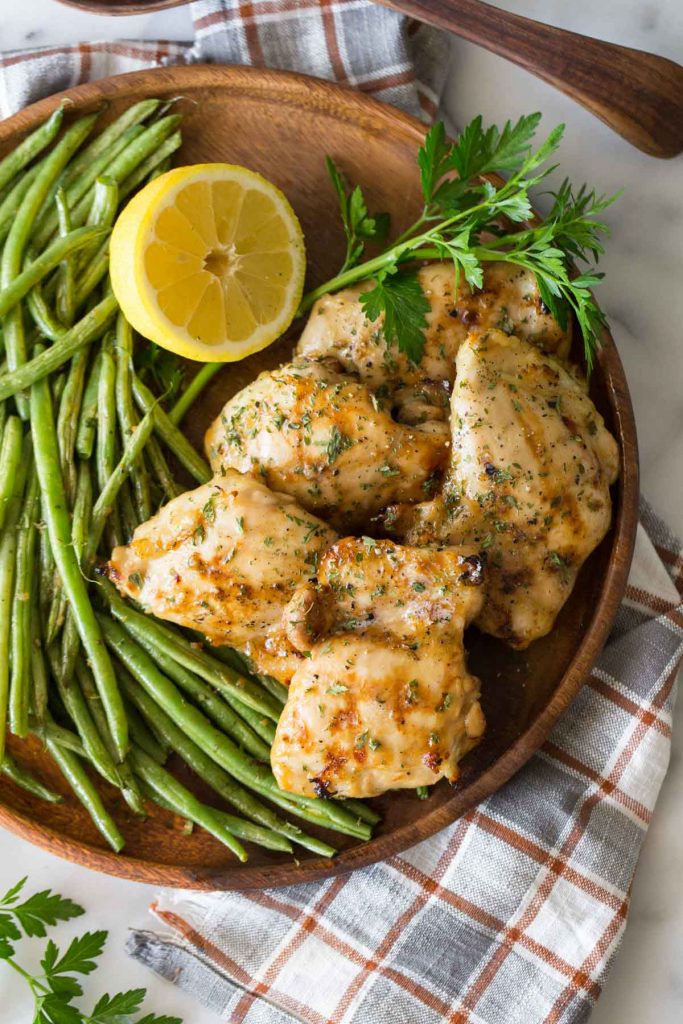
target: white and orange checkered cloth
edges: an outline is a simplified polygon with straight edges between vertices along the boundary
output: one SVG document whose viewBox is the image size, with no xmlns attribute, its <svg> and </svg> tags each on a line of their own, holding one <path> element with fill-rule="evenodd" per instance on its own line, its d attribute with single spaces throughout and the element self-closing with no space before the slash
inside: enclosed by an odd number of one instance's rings
<svg viewBox="0 0 683 1024">
<path fill-rule="evenodd" d="M 329 881 L 248 894 L 162 893 L 154 909 L 167 931 L 134 933 L 129 946 L 133 956 L 192 993 L 228 1021 L 250 1024 L 466 1024 L 574 1024 L 585 1020 L 600 992 L 625 926 L 635 865 L 669 759 L 676 669 L 683 653 L 683 562 L 681 547 L 644 503 L 629 587 L 610 640 L 591 677 L 544 747 L 508 785 L 445 831 L 388 862 Z M 164 63 L 195 61 L 260 64 L 303 71 L 359 88 L 427 119 L 436 111 L 446 69 L 446 40 L 364 0 L 202 0 L 193 4 L 195 44 L 92 43 L 5 55 L 0 61 L 0 108 L 6 114 L 39 97 L 89 79 Z"/>
</svg>

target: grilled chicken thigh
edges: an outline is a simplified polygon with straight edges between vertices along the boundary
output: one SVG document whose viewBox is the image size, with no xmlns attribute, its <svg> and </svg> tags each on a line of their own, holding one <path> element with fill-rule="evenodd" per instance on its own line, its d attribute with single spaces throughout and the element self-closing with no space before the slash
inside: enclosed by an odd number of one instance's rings
<svg viewBox="0 0 683 1024">
<path fill-rule="evenodd" d="M 480 628 L 520 649 L 549 632 L 559 611 L 570 594 L 581 565 L 605 536 L 611 520 L 610 486 L 618 476 L 618 447 L 582 385 L 557 362 L 523 340 L 494 331 L 469 336 L 457 355 L 457 382 L 451 404 L 453 443 L 451 461 L 442 494 L 427 504 L 388 511 L 387 519 L 396 535 L 411 544 L 452 543 L 487 552 L 487 595 L 476 622 Z"/>
<path fill-rule="evenodd" d="M 122 593 L 140 602 L 152 614 L 202 632 L 213 644 L 233 646 L 251 658 L 259 670 L 287 683 L 301 656 L 291 647 L 282 624 L 284 609 L 298 585 L 314 575 L 319 556 L 337 537 L 325 523 L 305 512 L 291 497 L 270 492 L 261 482 L 229 469 L 225 474 L 169 502 L 155 517 L 138 527 L 129 545 L 114 549 L 107 571 Z"/>
<path fill-rule="evenodd" d="M 385 540 L 346 538 L 333 545 L 320 559 L 317 582 L 300 586 L 285 613 L 291 643 L 307 656 L 293 675 L 288 700 L 279 723 L 270 759 L 281 789 L 300 794 L 369 797 L 394 788 L 410 788 L 458 778 L 458 760 L 480 740 L 485 724 L 479 701 L 479 681 L 467 672 L 462 631 L 482 608 L 481 559 L 450 548 L 442 550 L 406 548 Z"/>
<path fill-rule="evenodd" d="M 334 359 L 320 360 L 298 359 L 273 371 L 265 372 L 230 400 L 207 432 L 205 445 L 214 472 L 230 467 L 259 477 L 275 490 L 291 495 L 305 508 L 322 516 L 340 529 L 366 528 L 372 516 L 391 502 L 416 502 L 433 493 L 434 473 L 446 464 L 451 435 L 445 422 L 422 428 L 398 424 L 367 387 L 345 372 Z"/>
<path fill-rule="evenodd" d="M 452 263 L 432 263 L 419 270 L 418 275 L 423 291 L 430 303 L 423 356 L 419 364 L 414 364 L 394 348 L 387 348 L 381 328 L 381 321 L 368 321 L 359 300 L 359 295 L 373 285 L 369 282 L 321 298 L 314 306 L 297 348 L 297 354 L 312 357 L 335 355 L 347 371 L 355 372 L 376 394 L 389 396 L 397 408 L 397 417 L 405 422 L 416 423 L 425 420 L 447 420 L 449 388 L 455 377 L 455 359 L 459 348 L 470 330 L 500 329 L 517 335 L 562 358 L 569 354 L 570 334 L 562 329 L 543 305 L 533 273 L 507 263 L 485 264 L 483 288 L 472 293 L 463 277 L 456 297 L 454 269 Z"/>
</svg>

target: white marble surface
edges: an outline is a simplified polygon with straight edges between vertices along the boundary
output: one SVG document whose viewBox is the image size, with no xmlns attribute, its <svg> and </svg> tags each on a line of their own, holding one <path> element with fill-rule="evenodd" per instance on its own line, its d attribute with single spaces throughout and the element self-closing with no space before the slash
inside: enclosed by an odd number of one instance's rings
<svg viewBox="0 0 683 1024">
<path fill-rule="evenodd" d="M 608 278 L 601 290 L 602 304 L 613 320 L 634 398 L 639 429 L 644 492 L 678 532 L 683 533 L 683 355 L 681 340 L 683 320 L 683 159 L 660 163 L 638 153 L 566 98 L 520 70 L 464 42 L 455 40 L 445 107 L 457 124 L 480 112 L 495 122 L 540 108 L 549 126 L 562 119 L 568 125 L 561 169 L 575 181 L 587 178 L 601 190 L 627 189 L 621 202 L 608 214 L 614 235 L 604 265 Z M 683 1014 L 683 718 L 680 714 L 675 729 L 673 760 L 638 867 L 628 930 L 608 986 L 592 1018 L 593 1024 L 680 1024 Z M 187 1024 L 210 1024 L 218 1019 L 126 958 L 122 951 L 127 927 L 150 924 L 146 911 L 154 890 L 90 873 L 44 854 L 10 835 L 0 834 L 0 887 L 27 873 L 33 887 L 56 886 L 84 903 L 88 910 L 87 926 L 108 928 L 111 934 L 103 968 L 92 985 L 148 986 L 150 1008 L 183 1016 Z M 497 0 L 497 5 L 590 34 L 661 53 L 683 62 L 683 2 L 674 0 Z M 0 49 L 106 38 L 190 38 L 189 11 L 182 7 L 155 15 L 121 18 L 89 16 L 61 6 L 51 0 L 0 0 Z M 31 1018 L 20 985 L 0 973 L 0 1024 L 21 1024 Z"/>
</svg>

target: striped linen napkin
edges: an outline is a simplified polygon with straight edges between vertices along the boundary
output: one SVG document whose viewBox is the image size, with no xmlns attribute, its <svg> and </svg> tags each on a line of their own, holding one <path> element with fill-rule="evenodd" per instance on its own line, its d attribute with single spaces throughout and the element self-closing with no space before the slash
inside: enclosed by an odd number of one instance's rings
<svg viewBox="0 0 683 1024">
<path fill-rule="evenodd" d="M 153 909 L 166 930 L 133 933 L 128 947 L 133 956 L 194 995 L 226 1020 L 251 1024 L 434 1024 L 445 1021 L 455 1024 L 572 1024 L 585 1020 L 602 987 L 625 926 L 633 872 L 669 759 L 676 670 L 683 653 L 683 558 L 680 545 L 644 502 L 629 586 L 611 638 L 588 682 L 540 752 L 500 791 L 437 836 L 384 863 L 329 881 L 247 894 L 161 893 Z M 446 70 L 446 40 L 364 0 L 205 0 L 192 4 L 195 43 L 87 43 L 0 56 L 0 109 L 5 115 L 40 97 L 88 79 L 162 64 L 188 62 L 252 63 L 303 71 L 361 89 L 429 120 L 436 110 Z"/>
</svg>

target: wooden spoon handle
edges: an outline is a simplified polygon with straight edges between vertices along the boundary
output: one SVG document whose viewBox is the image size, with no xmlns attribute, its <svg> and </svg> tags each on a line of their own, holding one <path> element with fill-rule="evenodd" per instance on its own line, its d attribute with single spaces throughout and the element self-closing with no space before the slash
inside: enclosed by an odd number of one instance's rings
<svg viewBox="0 0 683 1024">
<path fill-rule="evenodd" d="M 385 5 L 433 26 L 450 31 L 511 61 L 553 85 L 589 110 L 636 147 L 655 157 L 670 158 L 683 151 L 683 67 L 663 57 L 559 29 L 491 6 L 478 0 L 379 0 Z"/>
</svg>

